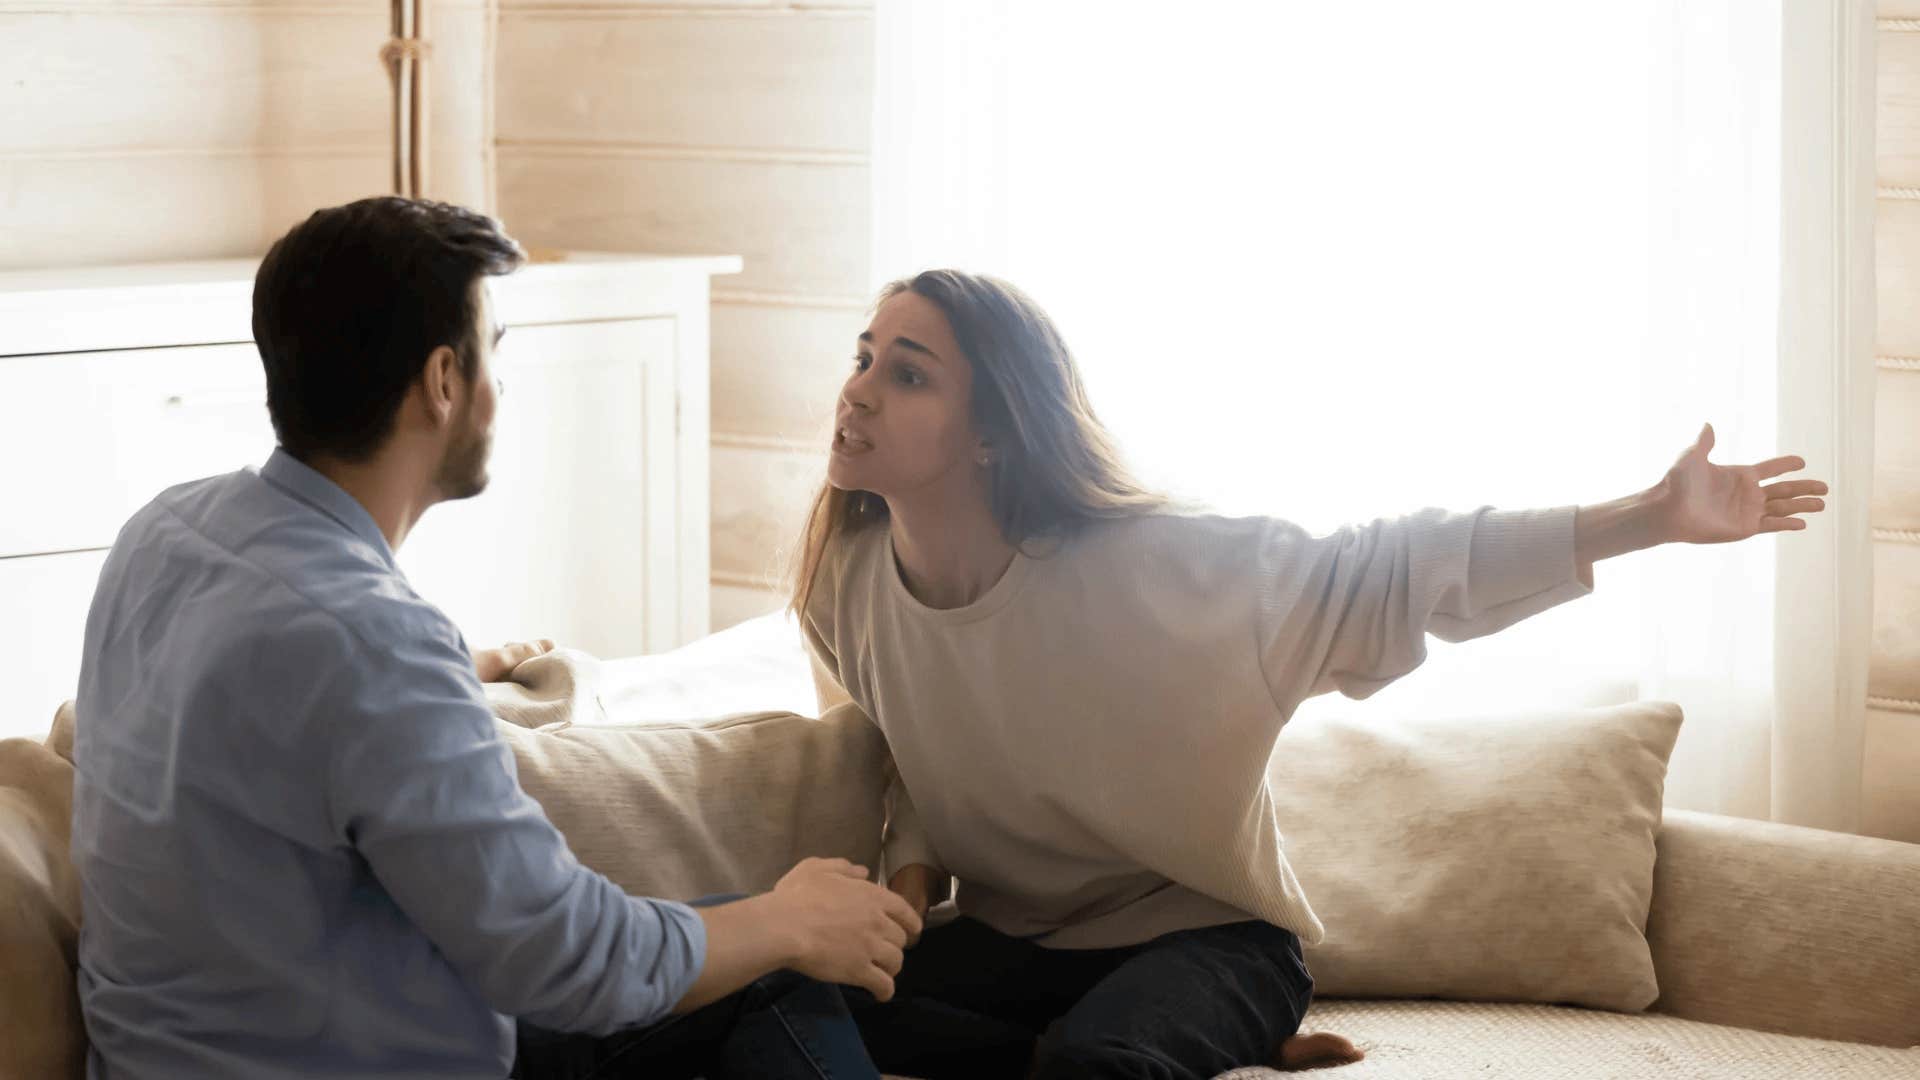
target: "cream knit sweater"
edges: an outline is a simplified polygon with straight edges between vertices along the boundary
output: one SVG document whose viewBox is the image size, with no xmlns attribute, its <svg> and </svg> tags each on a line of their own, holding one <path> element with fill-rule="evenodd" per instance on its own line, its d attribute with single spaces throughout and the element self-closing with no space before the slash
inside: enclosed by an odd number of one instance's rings
<svg viewBox="0 0 1920 1080">
<path fill-rule="evenodd" d="M 817 659 L 884 732 L 899 772 L 885 858 L 889 870 L 924 861 L 957 877 L 959 910 L 1006 933 L 1069 949 L 1129 945 L 1172 931 L 1258 917 L 1318 943 L 1325 933 L 1284 856 L 1267 784 L 1267 766 L 1279 731 L 1304 698 L 1332 690 L 1363 699 L 1423 662 L 1427 632 L 1452 642 L 1479 637 L 1592 590 L 1574 566 L 1574 507 L 1532 511 L 1420 512 L 1314 537 L 1284 520 L 1162 514 L 1097 524 L 1042 553 L 1020 554 L 986 595 L 964 608 L 936 610 L 917 602 L 900 581 L 888 528 L 880 524 L 840 538 L 825 560 L 802 626 Z"/>
</svg>

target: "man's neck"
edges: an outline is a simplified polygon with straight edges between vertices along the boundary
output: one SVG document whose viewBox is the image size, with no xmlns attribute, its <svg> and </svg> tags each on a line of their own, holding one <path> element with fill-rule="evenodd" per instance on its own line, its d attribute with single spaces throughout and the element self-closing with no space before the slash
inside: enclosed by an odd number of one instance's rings
<svg viewBox="0 0 1920 1080">
<path fill-rule="evenodd" d="M 386 540 L 390 549 L 397 554 L 402 544 L 420 518 L 438 499 L 419 469 L 400 461 L 392 453 L 382 453 L 364 461 L 348 462 L 333 458 L 317 457 L 308 464 L 351 496 L 367 511 Z"/>
</svg>

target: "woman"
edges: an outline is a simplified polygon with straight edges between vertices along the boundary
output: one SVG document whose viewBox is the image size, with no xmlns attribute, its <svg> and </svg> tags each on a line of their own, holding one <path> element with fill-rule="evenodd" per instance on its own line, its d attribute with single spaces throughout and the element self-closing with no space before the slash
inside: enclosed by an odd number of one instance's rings
<svg viewBox="0 0 1920 1080">
<path fill-rule="evenodd" d="M 1362 699 L 1420 664 L 1427 632 L 1454 641 L 1485 635 L 1591 590 L 1595 561 L 1666 542 L 1714 543 L 1803 527 L 1827 486 L 1811 479 L 1760 483 L 1805 466 L 1797 457 L 1734 468 L 1709 464 L 1710 427 L 1654 487 L 1605 504 L 1518 512 L 1429 510 L 1315 538 L 1283 520 L 1181 514 L 1130 477 L 1088 403 L 1073 358 L 1043 311 L 1006 283 L 952 271 L 930 271 L 885 288 L 839 400 L 829 473 L 803 537 L 793 602 L 820 668 L 885 731 L 898 769 L 885 858 L 890 886 L 923 911 L 952 875 L 960 919 L 928 932 L 908 954 L 893 1003 L 861 1008 L 862 1029 L 882 1069 L 945 1076 L 1032 1076 L 1201 1077 L 1282 1055 L 1294 1062 L 1347 1049 L 1294 1040 L 1313 988 L 1299 949 L 1324 933 L 1283 854 L 1264 775 L 1276 735 L 1305 697 L 1335 689 Z"/>
</svg>

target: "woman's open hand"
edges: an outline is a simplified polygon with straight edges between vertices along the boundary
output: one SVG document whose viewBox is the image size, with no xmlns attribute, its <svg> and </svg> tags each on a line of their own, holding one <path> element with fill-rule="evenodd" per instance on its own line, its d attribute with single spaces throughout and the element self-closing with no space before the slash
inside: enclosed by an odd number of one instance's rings
<svg viewBox="0 0 1920 1080">
<path fill-rule="evenodd" d="M 1807 466 L 1800 456 L 1777 457 L 1752 465 L 1733 466 L 1712 464 L 1707 457 L 1715 442 L 1711 424 L 1704 427 L 1698 440 L 1680 456 L 1660 486 L 1668 541 L 1703 544 L 1739 541 L 1762 533 L 1805 529 L 1804 515 L 1823 511 L 1827 484 L 1819 480 L 1801 479 L 1762 483 Z"/>
</svg>

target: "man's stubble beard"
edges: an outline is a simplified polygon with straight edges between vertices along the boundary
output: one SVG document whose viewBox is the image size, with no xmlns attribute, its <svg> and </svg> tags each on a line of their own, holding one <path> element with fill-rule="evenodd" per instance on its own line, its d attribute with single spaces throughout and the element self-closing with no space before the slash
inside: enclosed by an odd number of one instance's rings
<svg viewBox="0 0 1920 1080">
<path fill-rule="evenodd" d="M 479 495 L 485 490 L 490 479 L 487 468 L 490 456 L 492 437 L 491 432 L 470 430 L 464 422 L 461 429 L 468 433 L 448 448 L 437 472 L 436 484 L 446 501 L 462 500 Z M 470 401 L 464 419 L 470 423 L 472 405 Z"/>
</svg>

